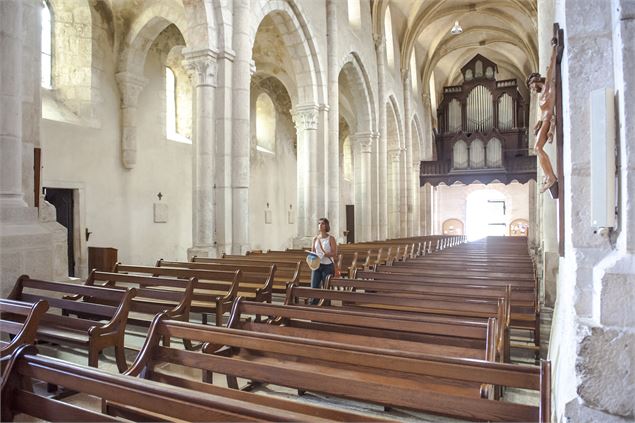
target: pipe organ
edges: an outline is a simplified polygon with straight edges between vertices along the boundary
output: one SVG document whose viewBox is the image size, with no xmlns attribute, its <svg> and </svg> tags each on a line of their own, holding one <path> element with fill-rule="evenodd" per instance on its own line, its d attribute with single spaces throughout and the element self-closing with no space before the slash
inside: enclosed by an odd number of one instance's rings
<svg viewBox="0 0 635 423">
<path fill-rule="evenodd" d="M 535 156 L 530 156 L 527 141 L 528 104 L 519 91 L 516 79 L 496 80 L 498 69 L 496 63 L 479 54 L 461 68 L 462 84 L 444 87 L 442 100 L 437 108 L 438 122 L 438 130 L 435 135 L 434 150 L 435 161 L 425 161 L 421 163 L 421 183 L 437 184 L 443 182 L 450 184 L 457 181 L 468 183 L 476 181 L 486 183 L 496 180 L 504 183 L 514 179 L 523 182 L 536 178 L 536 163 Z"/>
</svg>

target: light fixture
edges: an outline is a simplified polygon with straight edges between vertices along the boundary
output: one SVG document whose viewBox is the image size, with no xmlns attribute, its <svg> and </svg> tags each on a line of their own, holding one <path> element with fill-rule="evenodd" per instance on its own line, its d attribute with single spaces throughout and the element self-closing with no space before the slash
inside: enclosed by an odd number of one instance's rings
<svg viewBox="0 0 635 423">
<path fill-rule="evenodd" d="M 454 24 L 450 31 L 452 35 L 457 35 L 462 33 L 463 31 L 463 30 L 458 21 L 457 19 Z"/>
</svg>

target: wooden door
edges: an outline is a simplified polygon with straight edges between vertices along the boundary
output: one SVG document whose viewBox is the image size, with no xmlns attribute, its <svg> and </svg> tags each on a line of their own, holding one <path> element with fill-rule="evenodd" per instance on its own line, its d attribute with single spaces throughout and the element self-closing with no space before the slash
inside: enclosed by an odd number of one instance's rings
<svg viewBox="0 0 635 423">
<path fill-rule="evenodd" d="M 355 243 L 355 234 L 354 227 L 355 229 L 354 209 L 354 205 L 346 205 L 346 243 Z"/>
</svg>

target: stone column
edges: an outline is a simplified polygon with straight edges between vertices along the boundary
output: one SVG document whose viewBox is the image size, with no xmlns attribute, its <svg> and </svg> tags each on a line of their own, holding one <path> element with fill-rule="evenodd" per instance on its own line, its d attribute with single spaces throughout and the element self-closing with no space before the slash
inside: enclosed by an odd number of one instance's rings
<svg viewBox="0 0 635 423">
<path fill-rule="evenodd" d="M 317 230 L 317 196 L 318 188 L 323 189 L 323 181 L 318 181 L 317 156 L 318 105 L 301 105 L 292 110 L 292 114 L 297 133 L 297 210 L 298 214 L 297 223 L 298 236 L 294 242 L 295 246 L 308 246 Z"/>
<path fill-rule="evenodd" d="M 23 208 L 27 206 L 22 191 L 22 98 L 21 67 L 22 61 L 21 52 L 23 48 L 24 38 L 22 23 L 23 5 L 21 0 L 0 1 L 0 33 L 2 44 L 2 55 L 0 78 L 0 96 L 2 107 L 0 118 L 0 156 L 1 160 L 0 175 L 0 204 L 3 213 L 10 208 Z"/>
<path fill-rule="evenodd" d="M 215 229 L 216 224 L 215 189 L 215 171 L 216 137 L 214 121 L 214 100 L 217 72 L 216 53 L 210 50 L 185 51 L 183 64 L 190 74 L 196 98 L 195 115 L 194 148 L 195 146 L 193 181 L 193 223 L 192 227 L 193 235 L 193 245 L 188 251 L 188 257 L 195 255 L 206 257 L 214 257 L 218 256 Z"/>
<path fill-rule="evenodd" d="M 66 229 L 53 220 L 38 221 L 38 209 L 27 204 L 23 188 L 32 189 L 33 183 L 23 183 L 23 178 L 33 180 L 33 145 L 39 145 L 39 130 L 41 111 L 36 91 L 40 89 L 40 3 L 33 0 L 1 0 L 0 5 L 0 45 L 2 52 L 0 64 L 0 272 L 2 279 L 0 286 L 0 295 L 5 298 L 20 274 L 28 274 L 34 278 L 49 280 L 63 280 L 68 276 L 67 257 Z"/>
<path fill-rule="evenodd" d="M 137 160 L 137 104 L 139 95 L 145 85 L 147 84 L 148 80 L 142 76 L 128 72 L 118 72 L 115 76 L 121 95 L 121 110 L 122 126 L 121 143 L 122 163 L 126 169 L 131 169 L 135 167 Z"/>
<path fill-rule="evenodd" d="M 341 230 L 344 226 L 342 219 L 342 207 L 340 203 L 340 177 L 339 154 L 339 89 L 338 78 L 339 74 L 337 42 L 338 38 L 337 0 L 327 0 L 326 4 L 327 12 L 327 44 L 328 66 L 328 99 L 329 104 L 328 121 L 327 173 L 326 177 L 327 185 L 327 216 L 330 222 L 331 232 L 339 242 L 343 240 Z"/>
<path fill-rule="evenodd" d="M 233 132 L 232 155 L 232 250 L 233 254 L 244 254 L 249 248 L 249 237 L 248 228 L 249 204 L 248 200 L 250 167 L 250 97 L 251 61 L 251 45 L 249 33 L 249 9 L 250 5 L 248 0 L 234 0 L 233 27 L 233 46 L 236 54 L 234 62 L 232 83 L 233 89 L 232 110 Z"/>
<path fill-rule="evenodd" d="M 371 180 L 371 169 L 372 165 L 371 161 L 372 147 L 373 142 L 377 135 L 373 133 L 363 132 L 359 132 L 351 136 L 351 140 L 354 144 L 357 152 L 356 158 L 359 162 L 359 171 L 360 182 L 355 184 L 358 188 L 356 192 L 356 207 L 360 208 L 361 221 L 357 226 L 359 229 L 355 242 L 372 240 L 372 219 L 371 215 L 372 205 Z"/>
<path fill-rule="evenodd" d="M 420 205 L 421 203 L 421 224 L 423 229 L 422 234 L 425 235 L 430 235 L 434 234 L 432 226 L 433 206 L 433 188 L 431 184 L 427 183 L 420 188 L 421 192 Z"/>
<path fill-rule="evenodd" d="M 374 35 L 377 59 L 378 79 L 378 128 L 379 132 L 378 149 L 378 200 L 377 204 L 378 214 L 379 239 L 386 239 L 388 236 L 388 224 L 387 173 L 387 132 L 386 101 L 385 84 L 386 64 L 385 41 L 383 33 Z"/>
<path fill-rule="evenodd" d="M 412 220 L 413 224 L 410 235 L 413 236 L 417 236 L 421 235 L 420 212 L 421 214 L 420 201 L 420 181 L 419 183 L 420 177 L 420 161 L 416 161 L 412 163 L 412 167 L 410 171 L 412 185 L 409 191 L 412 199 L 409 203 L 412 208 Z"/>
<path fill-rule="evenodd" d="M 402 151 L 399 149 L 388 151 L 389 163 L 390 164 L 388 178 L 389 187 L 388 204 L 388 238 L 395 238 L 400 236 L 400 176 L 401 160 Z"/>
<path fill-rule="evenodd" d="M 413 150 L 413 144 L 412 127 L 410 123 L 410 119 L 412 106 L 412 93 L 410 80 L 409 63 L 406 68 L 402 70 L 402 81 L 404 100 L 404 135 L 405 159 L 403 163 L 404 175 L 403 179 L 404 183 L 403 190 L 405 191 L 404 196 L 404 208 L 403 213 L 406 213 L 406 220 L 402 223 L 402 227 L 406 229 L 404 236 L 410 236 L 414 235 L 415 218 L 414 211 L 415 207 L 412 171 L 410 164 L 413 160 L 412 156 Z"/>
</svg>

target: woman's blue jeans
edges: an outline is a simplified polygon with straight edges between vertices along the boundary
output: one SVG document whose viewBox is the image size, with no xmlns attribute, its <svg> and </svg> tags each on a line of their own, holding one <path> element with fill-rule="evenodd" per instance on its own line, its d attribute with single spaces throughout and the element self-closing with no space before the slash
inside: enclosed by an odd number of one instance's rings
<svg viewBox="0 0 635 423">
<path fill-rule="evenodd" d="M 311 285 L 312 288 L 321 288 L 328 275 L 334 275 L 334 264 L 330 264 L 320 264 L 319 268 L 312 272 Z"/>
</svg>

